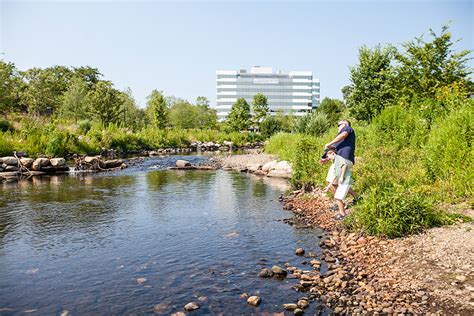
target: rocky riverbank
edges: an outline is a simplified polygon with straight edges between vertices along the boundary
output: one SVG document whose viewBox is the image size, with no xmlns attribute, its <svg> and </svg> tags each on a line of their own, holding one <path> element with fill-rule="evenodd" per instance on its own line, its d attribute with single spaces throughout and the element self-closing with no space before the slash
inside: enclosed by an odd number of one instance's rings
<svg viewBox="0 0 474 316">
<path fill-rule="evenodd" d="M 296 220 L 304 225 L 321 227 L 327 229 L 327 238 L 320 243 L 323 250 L 322 259 L 328 263 L 328 270 L 320 274 L 320 263 L 315 260 L 311 261 L 314 271 L 302 271 L 292 267 L 287 267 L 300 280 L 299 289 L 317 293 L 326 306 L 333 308 L 335 313 L 348 314 L 423 314 L 432 313 L 438 315 L 452 314 L 467 315 L 474 315 L 474 227 L 473 223 L 466 223 L 445 227 L 432 229 L 423 234 L 406 238 L 391 240 L 375 237 L 370 237 L 346 231 L 339 221 L 334 220 L 335 213 L 328 210 L 331 202 L 321 191 L 316 190 L 309 194 L 297 192 L 283 199 L 284 208 L 294 212 Z M 472 211 L 466 204 L 464 213 L 473 217 Z"/>
</svg>

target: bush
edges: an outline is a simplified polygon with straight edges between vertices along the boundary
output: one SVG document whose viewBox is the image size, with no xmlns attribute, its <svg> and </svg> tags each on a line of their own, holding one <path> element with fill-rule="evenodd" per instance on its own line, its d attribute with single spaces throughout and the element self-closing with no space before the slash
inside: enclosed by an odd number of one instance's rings
<svg viewBox="0 0 474 316">
<path fill-rule="evenodd" d="M 86 119 L 87 120 L 82 120 L 78 122 L 78 131 L 79 133 L 84 135 L 87 134 L 92 127 L 92 123 L 91 121 Z"/>
<path fill-rule="evenodd" d="M 264 138 L 268 138 L 280 131 L 282 130 L 283 126 L 282 122 L 275 117 L 273 116 L 267 116 L 264 121 L 262 121 L 260 125 L 260 129 L 261 133 Z"/>
<path fill-rule="evenodd" d="M 10 122 L 7 120 L 2 120 L 4 119 L 0 120 L 0 130 L 1 132 L 14 131 L 14 129 Z"/>
<path fill-rule="evenodd" d="M 347 225 L 352 229 L 360 230 L 370 235 L 380 235 L 392 238 L 420 232 L 425 229 L 443 224 L 446 216 L 434 210 L 432 205 L 426 197 L 419 194 L 400 189 L 375 186 L 366 193 L 361 203 L 346 221 Z"/>
<path fill-rule="evenodd" d="M 444 119 L 438 120 L 433 127 L 426 144 L 423 149 L 424 157 L 423 162 L 426 167 L 429 178 L 433 181 L 444 181 L 444 189 L 453 192 L 454 195 L 465 196 L 472 194 L 472 177 L 474 173 L 473 158 L 474 150 L 472 146 L 473 134 L 472 122 L 474 121 L 474 108 L 469 102 L 464 108 L 454 111 Z"/>
<path fill-rule="evenodd" d="M 277 155 L 280 160 L 285 160 L 291 163 L 295 162 L 295 157 L 297 145 L 300 140 L 303 136 L 299 134 L 292 134 L 281 132 L 272 136 L 267 142 L 265 146 L 265 153 Z"/>
<path fill-rule="evenodd" d="M 330 122 L 327 116 L 323 113 L 319 113 L 315 112 L 317 113 L 312 113 L 307 123 L 305 131 L 306 134 L 314 136 L 321 136 L 325 133 L 326 133 L 328 129 L 330 126 Z"/>
</svg>

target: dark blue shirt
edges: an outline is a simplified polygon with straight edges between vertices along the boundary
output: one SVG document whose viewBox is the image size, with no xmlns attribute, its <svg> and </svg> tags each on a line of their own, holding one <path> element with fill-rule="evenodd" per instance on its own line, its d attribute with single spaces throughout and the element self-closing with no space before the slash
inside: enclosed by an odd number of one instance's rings
<svg viewBox="0 0 474 316">
<path fill-rule="evenodd" d="M 335 146 L 337 150 L 337 155 L 341 156 L 349 160 L 354 164 L 355 162 L 355 144 L 356 138 L 354 130 L 349 126 L 345 125 L 341 130 L 338 134 L 338 135 L 344 132 L 348 132 L 348 136 L 343 140 L 335 145 Z"/>
</svg>

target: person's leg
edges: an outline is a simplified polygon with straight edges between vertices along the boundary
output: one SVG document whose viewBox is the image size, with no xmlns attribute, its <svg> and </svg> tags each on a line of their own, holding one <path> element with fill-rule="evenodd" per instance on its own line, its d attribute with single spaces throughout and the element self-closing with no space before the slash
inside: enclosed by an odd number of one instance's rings
<svg viewBox="0 0 474 316">
<path fill-rule="evenodd" d="M 344 202 L 343 202 L 350 188 L 351 187 L 347 184 L 339 184 L 335 193 L 334 196 L 338 205 L 340 215 L 343 216 L 345 216 L 346 215 L 345 210 L 345 206 Z"/>
<path fill-rule="evenodd" d="M 336 199 L 336 202 L 338 206 L 339 215 L 341 216 L 345 216 L 346 215 L 345 210 L 345 205 L 343 201 L 338 199 Z"/>
</svg>

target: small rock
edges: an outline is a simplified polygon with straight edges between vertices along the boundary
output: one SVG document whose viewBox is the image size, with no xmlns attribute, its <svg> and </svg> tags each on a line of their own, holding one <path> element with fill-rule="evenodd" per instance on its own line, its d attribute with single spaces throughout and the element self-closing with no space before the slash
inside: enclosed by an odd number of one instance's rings
<svg viewBox="0 0 474 316">
<path fill-rule="evenodd" d="M 240 298 L 244 299 L 248 299 L 249 298 L 249 294 L 248 293 L 244 293 L 240 295 Z"/>
<path fill-rule="evenodd" d="M 185 160 L 177 160 L 176 163 L 176 167 L 181 168 L 187 167 L 192 165 L 191 164 L 191 163 Z"/>
<path fill-rule="evenodd" d="M 467 278 L 466 276 L 462 275 L 458 275 L 454 278 L 458 281 L 461 282 L 465 282 Z"/>
<path fill-rule="evenodd" d="M 66 160 L 63 158 L 53 158 L 49 160 L 51 161 L 50 162 L 53 167 L 58 167 L 67 165 L 66 164 Z"/>
<path fill-rule="evenodd" d="M 262 269 L 258 275 L 259 277 L 266 278 L 271 277 L 275 274 L 274 273 L 271 269 L 265 268 L 263 269 Z"/>
<path fill-rule="evenodd" d="M 295 253 L 296 255 L 301 256 L 305 254 L 305 250 L 302 248 L 297 248 L 295 251 Z"/>
<path fill-rule="evenodd" d="M 287 304 L 283 304 L 283 307 L 285 310 L 292 311 L 296 310 L 298 308 L 297 304 L 291 303 Z"/>
<path fill-rule="evenodd" d="M 156 304 L 153 309 L 154 313 L 159 314 L 163 314 L 168 312 L 170 308 L 170 306 L 168 304 L 164 303 L 158 303 L 160 304 Z"/>
<path fill-rule="evenodd" d="M 139 285 L 144 284 L 142 283 L 146 282 L 147 279 L 143 277 L 139 278 L 136 279 L 136 280 Z"/>
<path fill-rule="evenodd" d="M 298 308 L 293 311 L 294 313 L 294 315 L 302 315 L 303 314 L 303 310 Z"/>
<path fill-rule="evenodd" d="M 307 300 L 300 299 L 302 300 L 300 300 L 297 302 L 297 306 L 302 309 L 306 309 L 309 305 L 309 304 Z"/>
<path fill-rule="evenodd" d="M 283 269 L 282 268 L 277 266 L 273 266 L 271 269 L 274 274 L 278 276 L 285 276 L 287 275 L 287 271 Z"/>
<path fill-rule="evenodd" d="M 68 316 L 69 315 L 69 311 L 67 310 L 63 310 L 60 315 L 61 316 Z"/>
<path fill-rule="evenodd" d="M 30 168 L 31 168 L 34 161 L 32 158 L 21 158 L 20 161 L 20 163 L 24 166 L 29 169 Z"/>
<path fill-rule="evenodd" d="M 192 311 L 196 310 L 200 308 L 199 304 L 198 304 L 194 302 L 191 302 L 187 304 L 184 307 L 184 309 L 187 311 Z"/>
<path fill-rule="evenodd" d="M 42 167 L 45 167 L 50 165 L 50 163 L 49 159 L 45 158 L 38 158 L 33 162 L 32 166 L 32 170 L 36 171 L 40 171 Z"/>
<path fill-rule="evenodd" d="M 261 298 L 258 296 L 250 296 L 247 301 L 247 304 L 254 306 L 258 306 L 261 302 Z"/>
<path fill-rule="evenodd" d="M 172 316 L 186 316 L 186 313 L 180 311 L 172 314 L 170 315 Z"/>
</svg>

